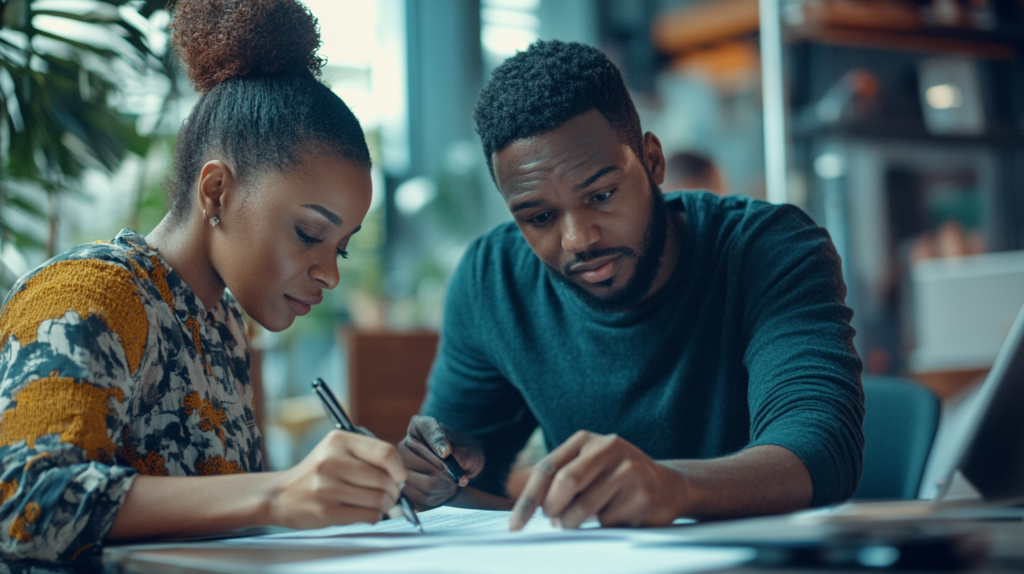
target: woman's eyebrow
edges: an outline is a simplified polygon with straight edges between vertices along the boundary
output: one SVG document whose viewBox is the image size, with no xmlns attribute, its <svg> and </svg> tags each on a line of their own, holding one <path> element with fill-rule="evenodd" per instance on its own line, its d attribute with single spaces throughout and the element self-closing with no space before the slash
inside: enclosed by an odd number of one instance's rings
<svg viewBox="0 0 1024 574">
<path fill-rule="evenodd" d="M 342 219 L 336 214 L 321 205 L 313 204 L 305 204 L 302 206 L 317 211 L 331 223 L 336 226 L 340 227 L 342 224 Z"/>
</svg>

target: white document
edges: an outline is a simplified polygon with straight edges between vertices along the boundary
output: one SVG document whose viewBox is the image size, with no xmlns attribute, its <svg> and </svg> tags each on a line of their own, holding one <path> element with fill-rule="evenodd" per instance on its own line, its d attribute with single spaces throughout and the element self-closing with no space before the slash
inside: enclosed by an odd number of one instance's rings
<svg viewBox="0 0 1024 574">
<path fill-rule="evenodd" d="M 343 548 L 407 548 L 458 544 L 511 543 L 578 539 L 636 539 L 640 537 L 647 541 L 661 541 L 663 536 L 634 529 L 597 528 L 597 521 L 591 522 L 592 526 L 571 530 L 554 527 L 539 508 L 521 531 L 509 531 L 511 511 L 489 511 L 442 507 L 419 514 L 424 534 L 404 519 L 385 520 L 374 525 L 365 523 L 226 540 L 226 544 L 276 546 L 323 546 Z"/>
<path fill-rule="evenodd" d="M 425 531 L 422 533 L 405 519 L 392 519 L 373 524 L 364 523 L 225 540 L 226 545 L 325 546 L 343 548 L 406 548 L 460 544 L 519 544 L 527 542 L 546 542 L 570 540 L 606 540 L 615 539 L 651 543 L 678 540 L 677 536 L 644 529 L 620 528 L 600 528 L 596 520 L 585 523 L 581 529 L 563 529 L 551 525 L 550 521 L 539 508 L 521 531 L 509 532 L 511 511 L 491 511 L 441 507 L 418 514 Z M 677 523 L 689 523 L 693 520 L 681 519 Z"/>
<path fill-rule="evenodd" d="M 339 572 L 353 572 L 380 574 L 416 572 L 420 574 L 503 574 L 585 572 L 591 574 L 620 574 L 624 572 L 635 574 L 678 574 L 720 569 L 739 565 L 754 558 L 755 551 L 750 549 L 650 546 L 642 547 L 625 540 L 563 540 L 514 544 L 492 544 L 450 545 L 391 551 L 287 564 L 271 567 L 266 571 L 272 574 L 333 574 Z"/>
<path fill-rule="evenodd" d="M 451 574 L 567 572 L 659 574 L 695 572 L 736 566 L 753 558 L 755 552 L 749 549 L 688 547 L 672 544 L 681 540 L 677 533 L 656 530 L 621 528 L 587 528 L 568 530 L 554 527 L 539 509 L 521 532 L 509 532 L 510 512 L 472 510 L 443 507 L 419 514 L 425 535 L 403 519 L 386 520 L 375 525 L 361 524 L 238 539 L 225 542 L 241 545 L 354 548 L 379 549 L 383 551 L 268 566 L 263 572 L 270 574 L 313 574 L 355 571 L 370 573 L 423 573 Z"/>
<path fill-rule="evenodd" d="M 470 534 L 474 535 L 508 533 L 512 513 L 508 511 L 485 511 L 450 507 L 446 506 L 423 512 L 417 513 L 426 535 Z M 284 533 L 258 537 L 262 539 L 325 538 L 352 535 L 395 534 L 420 534 L 420 530 L 403 518 L 394 518 L 373 524 L 363 523 Z M 555 532 L 561 530 L 552 526 L 539 509 L 524 528 L 522 532 Z"/>
</svg>

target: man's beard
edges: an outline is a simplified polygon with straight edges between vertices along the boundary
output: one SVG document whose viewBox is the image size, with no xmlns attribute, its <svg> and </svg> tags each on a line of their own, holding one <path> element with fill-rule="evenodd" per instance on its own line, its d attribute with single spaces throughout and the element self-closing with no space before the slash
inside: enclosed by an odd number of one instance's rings
<svg viewBox="0 0 1024 574">
<path fill-rule="evenodd" d="M 563 266 L 561 272 L 545 265 L 552 275 L 575 291 L 586 304 L 599 311 L 614 312 L 628 310 L 642 301 L 648 294 L 661 268 L 661 259 L 666 247 L 668 228 L 668 218 L 667 211 L 661 191 L 653 180 L 649 178 L 649 184 L 652 197 L 652 204 L 649 220 L 643 236 L 639 254 L 629 247 L 621 247 L 602 249 L 579 254 Z M 572 267 L 584 262 L 617 253 L 622 256 L 637 259 L 633 275 L 623 287 L 604 296 L 595 295 L 570 279 Z M 614 281 L 614 277 L 595 285 L 608 286 Z"/>
</svg>

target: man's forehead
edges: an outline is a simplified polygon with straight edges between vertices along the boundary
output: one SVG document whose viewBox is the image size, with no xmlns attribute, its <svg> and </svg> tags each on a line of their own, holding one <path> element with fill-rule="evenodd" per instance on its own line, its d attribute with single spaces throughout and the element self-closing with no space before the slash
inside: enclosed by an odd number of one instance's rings
<svg viewBox="0 0 1024 574">
<path fill-rule="evenodd" d="M 517 150 L 511 150 L 496 162 L 496 174 L 502 187 L 515 188 L 534 185 L 553 178 L 571 178 L 584 174 L 590 165 L 607 161 L 609 154 L 585 145 L 557 147 L 542 145 L 533 146 L 523 145 Z"/>
<path fill-rule="evenodd" d="M 536 188 L 540 184 L 553 179 L 564 180 L 583 180 L 591 176 L 593 171 L 612 165 L 619 165 L 628 160 L 628 148 L 596 109 L 572 119 L 558 128 L 545 133 L 515 141 L 493 155 L 492 160 L 496 182 L 506 200 Z"/>
</svg>

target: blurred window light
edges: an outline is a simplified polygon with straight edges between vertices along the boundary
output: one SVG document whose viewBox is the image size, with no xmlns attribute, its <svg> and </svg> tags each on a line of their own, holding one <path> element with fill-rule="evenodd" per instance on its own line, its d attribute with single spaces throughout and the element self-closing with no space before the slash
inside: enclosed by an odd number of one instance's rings
<svg viewBox="0 0 1024 574">
<path fill-rule="evenodd" d="M 524 50 L 539 37 L 540 21 L 535 12 L 539 6 L 539 0 L 484 0 L 481 4 L 481 43 L 487 59 L 495 63 L 513 55 L 518 51 Z"/>
<path fill-rule="evenodd" d="M 452 144 L 446 153 L 444 161 L 444 166 L 446 170 L 454 175 L 461 176 L 465 176 L 471 174 L 481 158 L 479 146 L 475 141 L 467 140 L 460 140 Z"/>
<path fill-rule="evenodd" d="M 938 110 L 957 108 L 961 106 L 963 102 L 963 96 L 961 91 L 956 85 L 947 83 L 932 86 L 927 89 L 925 93 L 925 97 L 926 101 L 931 108 Z"/>
<path fill-rule="evenodd" d="M 395 192 L 395 206 L 400 213 L 406 216 L 411 216 L 419 212 L 437 196 L 437 186 L 431 178 L 424 176 L 419 176 L 409 179 L 398 186 Z"/>
<path fill-rule="evenodd" d="M 483 0 L 482 4 L 487 7 L 502 8 L 525 11 L 536 11 L 540 4 L 540 0 Z"/>
<path fill-rule="evenodd" d="M 304 4 L 318 20 L 321 30 L 322 45 L 318 53 L 322 57 L 326 57 L 329 65 L 362 68 L 369 67 L 371 50 L 376 44 L 377 2 L 362 0 L 306 0 Z"/>
<path fill-rule="evenodd" d="M 486 51 L 492 54 L 503 58 L 514 55 L 518 51 L 525 51 L 531 43 L 538 38 L 537 34 L 527 30 L 508 27 L 485 27 L 481 32 L 483 46 Z"/>
<path fill-rule="evenodd" d="M 492 25 L 499 26 L 516 27 L 526 29 L 539 29 L 540 24 L 539 19 L 536 15 L 526 11 L 498 8 L 484 7 L 481 11 L 481 16 L 483 20 Z"/>
<path fill-rule="evenodd" d="M 318 21 L 322 43 L 317 55 L 327 59 L 320 79 L 348 105 L 367 133 L 376 132 L 376 136 L 368 135 L 375 168 L 380 167 L 391 173 L 404 173 L 409 164 L 407 93 L 406 77 L 405 0 L 302 0 Z"/>
<path fill-rule="evenodd" d="M 307 0 L 303 3 L 317 19 L 320 28 L 322 44 L 317 54 L 328 61 L 323 69 L 321 78 L 351 109 L 365 129 L 372 129 L 378 126 L 382 114 L 373 93 L 374 55 L 378 49 L 378 2 L 365 0 Z"/>
<path fill-rule="evenodd" d="M 836 152 L 826 152 L 818 156 L 814 161 L 814 168 L 815 172 L 821 179 L 826 180 L 837 179 L 845 175 L 846 168 L 846 164 L 844 156 Z"/>
</svg>

